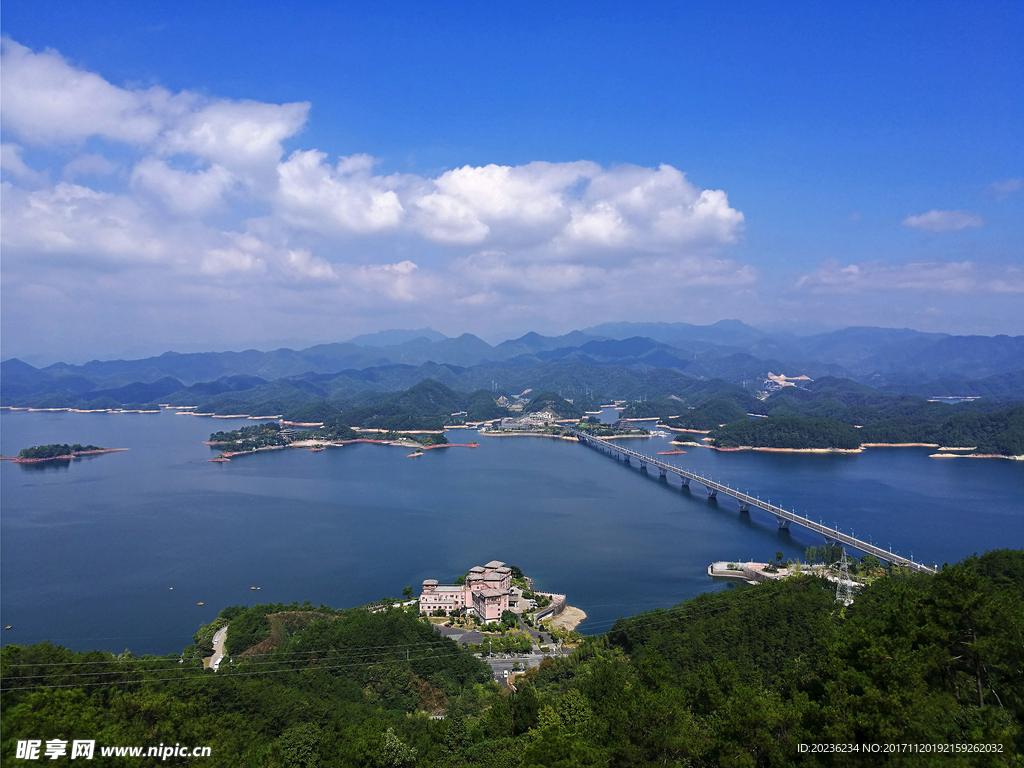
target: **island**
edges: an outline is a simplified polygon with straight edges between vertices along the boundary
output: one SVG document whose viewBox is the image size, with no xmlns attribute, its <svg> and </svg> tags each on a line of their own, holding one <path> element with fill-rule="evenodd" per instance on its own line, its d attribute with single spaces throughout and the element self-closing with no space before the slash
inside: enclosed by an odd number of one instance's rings
<svg viewBox="0 0 1024 768">
<path fill-rule="evenodd" d="M 725 451 L 747 450 L 854 453 L 870 448 L 899 447 L 925 447 L 937 449 L 937 453 L 929 454 L 934 458 L 957 457 L 1023 459 L 1024 455 L 1024 406 L 984 413 L 961 412 L 951 416 L 944 412 L 950 406 L 940 405 L 935 413 L 879 418 L 876 410 L 865 407 L 844 415 L 845 421 L 832 417 L 805 415 L 781 409 L 769 415 L 745 414 L 721 424 L 712 424 L 701 416 L 665 417 L 663 426 L 677 433 L 671 442 L 676 445 L 694 444 Z M 729 415 L 725 408 L 708 408 L 718 415 Z M 848 423 L 856 419 L 865 424 Z"/>
<path fill-rule="evenodd" d="M 368 430 L 360 431 L 339 423 L 332 422 L 313 429 L 298 431 L 283 422 L 266 422 L 229 431 L 219 431 L 211 434 L 209 439 L 204 444 L 222 449 L 220 454 L 210 462 L 225 462 L 236 456 L 262 451 L 289 448 L 304 448 L 317 453 L 328 447 L 339 447 L 355 443 L 370 443 L 414 448 L 418 451 L 444 447 L 476 447 L 476 442 L 454 446 L 443 434 L 434 432 L 415 433 Z"/>
<path fill-rule="evenodd" d="M 7 460 L 17 463 L 34 463 L 55 460 L 67 460 L 90 455 L 96 455 L 129 450 L 121 448 L 104 448 L 93 445 L 75 444 L 53 444 L 30 447 L 20 450 L 16 457 L 0 457 L 0 459 Z"/>
</svg>

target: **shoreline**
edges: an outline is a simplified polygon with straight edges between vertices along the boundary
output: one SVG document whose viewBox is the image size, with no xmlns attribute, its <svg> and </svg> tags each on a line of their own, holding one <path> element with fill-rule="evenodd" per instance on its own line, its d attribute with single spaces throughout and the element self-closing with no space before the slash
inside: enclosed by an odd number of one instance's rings
<svg viewBox="0 0 1024 768">
<path fill-rule="evenodd" d="M 861 448 L 877 448 L 875 447 L 888 448 L 917 447 L 927 447 L 940 449 L 939 444 L 933 443 L 862 443 Z"/>
<path fill-rule="evenodd" d="M 914 443 L 892 444 L 874 443 L 870 444 L 862 444 L 861 448 L 853 449 L 825 448 L 779 448 L 752 446 L 720 447 L 704 444 L 697 444 L 698 446 L 722 452 L 733 452 L 746 450 L 778 453 L 853 454 L 863 453 L 867 448 L 890 448 L 929 447 L 940 448 L 937 444 Z M 1016 456 L 996 454 L 967 454 L 961 452 L 971 448 L 954 448 L 944 450 L 961 451 L 956 453 L 941 453 L 929 454 L 928 458 L 999 458 L 1017 461 L 1024 461 L 1024 455 Z"/>
<path fill-rule="evenodd" d="M 581 609 L 572 606 L 566 605 L 560 614 L 551 619 L 549 623 L 551 627 L 565 630 L 572 631 L 587 618 L 587 614 Z"/>
<path fill-rule="evenodd" d="M 928 455 L 929 458 L 945 458 L 990 459 L 1004 459 L 1012 461 L 1024 461 L 1024 455 L 1013 455 L 1015 456 L 996 454 L 974 454 L 952 453 L 937 453 Z"/>
<path fill-rule="evenodd" d="M 263 451 L 293 449 L 306 449 L 318 452 L 329 447 L 344 447 L 351 444 L 361 443 L 408 448 L 419 448 L 424 451 L 436 448 L 463 447 L 471 448 L 479 446 L 475 444 L 446 444 L 430 446 L 423 446 L 412 441 L 391 441 L 368 438 L 357 438 L 352 440 L 334 441 L 314 439 L 295 441 L 287 445 L 263 446 L 250 451 L 223 452 L 217 457 L 206 460 L 210 462 L 230 462 L 234 457 L 253 454 Z M 221 442 L 202 441 L 202 444 L 212 447 L 228 444 Z"/>
<path fill-rule="evenodd" d="M 515 437 L 523 436 L 551 438 L 558 439 L 576 441 L 575 437 L 560 435 L 548 434 L 536 432 L 479 432 L 479 435 L 491 437 L 504 437 L 508 436 Z"/>
<path fill-rule="evenodd" d="M 793 453 L 828 453 L 855 454 L 863 452 L 863 448 L 851 449 L 827 448 L 785 448 L 763 447 L 748 446 L 726 447 L 718 447 L 709 445 L 705 445 L 705 447 L 722 452 L 731 452 L 748 450 L 768 452 Z"/>
</svg>

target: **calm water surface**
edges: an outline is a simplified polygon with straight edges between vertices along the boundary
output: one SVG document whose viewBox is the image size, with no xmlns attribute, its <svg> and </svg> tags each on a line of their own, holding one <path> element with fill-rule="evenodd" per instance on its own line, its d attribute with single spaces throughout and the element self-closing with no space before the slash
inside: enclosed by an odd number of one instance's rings
<svg viewBox="0 0 1024 768">
<path fill-rule="evenodd" d="M 0 591 L 4 642 L 29 643 L 47 639 L 73 648 L 172 654 L 190 643 L 193 632 L 227 605 L 295 601 L 343 607 L 364 604 L 432 577 L 448 582 L 472 566 L 495 558 L 520 566 L 543 589 L 563 592 L 589 615 L 580 631 L 603 632 L 617 618 L 725 587 L 705 576 L 713 560 L 802 556 L 806 546 L 822 543 L 806 531 L 781 532 L 767 514 L 740 515 L 734 500 L 708 500 L 701 486 L 686 491 L 571 441 L 524 437 L 486 438 L 464 429 L 448 433 L 453 443 L 479 439 L 480 448 L 436 450 L 410 460 L 407 449 L 361 444 L 314 453 L 300 450 L 265 452 L 221 464 L 206 462 L 214 453 L 200 442 L 212 432 L 255 422 L 160 414 L 83 414 L 3 411 L 0 417 L 0 450 L 6 456 L 35 444 L 82 442 L 132 450 L 58 464 L 0 464 Z M 952 562 L 987 549 L 1024 546 L 1024 463 L 996 460 L 928 460 L 929 449 L 877 449 L 849 456 L 691 450 L 670 460 L 925 562 Z M 629 441 L 630 447 L 651 454 L 668 448 L 668 437 Z"/>
</svg>

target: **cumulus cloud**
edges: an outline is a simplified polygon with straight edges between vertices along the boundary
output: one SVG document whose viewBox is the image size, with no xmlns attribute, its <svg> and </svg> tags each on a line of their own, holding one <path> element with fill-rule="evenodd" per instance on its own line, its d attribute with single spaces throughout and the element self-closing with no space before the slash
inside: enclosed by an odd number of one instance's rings
<svg viewBox="0 0 1024 768">
<path fill-rule="evenodd" d="M 921 293 L 1011 293 L 1024 292 L 1024 270 L 1014 267 L 997 268 L 980 266 L 970 261 L 955 263 L 924 262 L 893 266 L 878 262 L 843 265 L 836 260 L 824 262 L 817 270 L 799 277 L 795 285 L 796 289 L 813 293 L 910 292 Z"/>
<path fill-rule="evenodd" d="M 412 225 L 429 238 L 441 242 L 465 244 L 479 244 L 504 234 L 506 239 L 521 236 L 528 242 L 549 238 L 564 229 L 571 217 L 566 190 L 582 179 L 589 179 L 600 172 L 600 166 L 587 162 L 565 163 L 534 162 L 518 167 L 491 165 L 480 167 L 463 167 L 446 172 L 427 186 L 427 190 L 413 198 L 412 205 L 419 212 Z"/>
<path fill-rule="evenodd" d="M 2 127 L 26 143 L 36 145 L 76 144 L 92 136 L 149 149 L 160 155 L 189 154 L 237 171 L 272 170 L 282 153 L 281 141 L 297 133 L 306 121 L 308 103 L 275 104 L 207 98 L 187 91 L 175 94 L 163 88 L 127 89 L 111 84 L 98 75 L 76 68 L 53 50 L 36 53 L 6 37 L 0 43 L 0 57 L 4 73 Z"/>
<path fill-rule="evenodd" d="M 923 214 L 915 216 L 909 216 L 902 221 L 903 226 L 927 232 L 943 233 L 957 231 L 972 227 L 979 227 L 984 223 L 982 217 L 974 212 L 962 210 L 937 210 L 933 209 Z"/>
<path fill-rule="evenodd" d="M 129 197 L 96 191 L 87 187 L 60 181 L 52 187 L 26 192 L 5 184 L 2 197 L 3 227 L 2 239 L 6 259 L 17 261 L 21 255 L 54 255 L 74 259 L 85 267 L 92 258 L 101 263 L 146 263 L 159 260 L 166 255 L 168 238 L 149 226 L 139 205 Z"/>
<path fill-rule="evenodd" d="M 3 144 L 2 240 L 6 284 L 29 308 L 47 285 L 82 306 L 102 295 L 101 307 L 121 302 L 140 313 L 161 305 L 233 307 L 233 317 L 261 317 L 283 306 L 290 315 L 312 312 L 312 301 L 323 310 L 445 307 L 503 317 L 538 317 L 561 311 L 554 295 L 585 294 L 594 308 L 610 301 L 629 311 L 660 300 L 670 304 L 682 286 L 705 285 L 732 291 L 755 282 L 756 271 L 718 255 L 740 237 L 745 219 L 722 190 L 700 189 L 673 166 L 600 165 L 589 161 L 463 166 L 434 175 L 385 174 L 370 155 L 352 154 L 335 159 L 315 148 L 285 152 L 285 142 L 301 133 L 310 108 L 307 103 L 275 104 L 217 98 L 159 87 L 120 87 L 48 50 L 37 52 L 6 38 L 2 42 L 3 131 L 14 140 Z M 55 183 L 29 160 L 43 155 L 63 180 Z M 92 272 L 91 279 L 67 278 L 68 266 Z"/>
<path fill-rule="evenodd" d="M 165 161 L 152 157 L 145 157 L 132 170 L 131 181 L 134 187 L 147 190 L 161 200 L 171 212 L 182 215 L 199 215 L 216 209 L 221 206 L 225 194 L 235 181 L 233 175 L 222 166 L 214 165 L 202 171 L 189 172 L 172 169 Z"/>
<path fill-rule="evenodd" d="M 171 155 L 181 153 L 191 154 L 236 171 L 272 170 L 282 155 L 282 141 L 296 134 L 305 123 L 309 106 L 306 102 L 279 105 L 246 101 L 235 102 L 219 100 L 186 114 L 167 126 L 159 140 L 157 149 L 164 154 Z"/>
<path fill-rule="evenodd" d="M 687 181 L 684 174 L 667 164 L 655 169 L 622 164 L 608 169 L 586 161 L 562 163 L 533 162 L 520 166 L 463 167 L 445 172 L 435 179 L 409 175 L 374 176 L 372 159 L 362 155 L 342 158 L 335 167 L 327 163 L 324 152 L 300 150 L 279 165 L 279 184 L 275 201 L 281 214 L 293 225 L 325 233 L 397 232 L 415 235 L 443 245 L 512 249 L 539 258 L 586 252 L 591 259 L 635 251 L 658 253 L 705 247 L 719 247 L 736 242 L 743 225 L 743 214 L 730 207 L 723 190 L 701 190 Z"/>
<path fill-rule="evenodd" d="M 185 94 L 174 96 L 163 88 L 128 90 L 114 86 L 98 75 L 73 67 L 57 52 L 50 50 L 37 53 L 7 38 L 0 41 L 0 60 L 4 72 L 2 126 L 20 137 L 26 143 L 39 144 L 79 142 L 92 135 L 133 144 L 145 144 L 154 141 L 167 124 L 188 110 L 195 97 Z"/>
<path fill-rule="evenodd" d="M 291 225 L 329 235 L 363 234 L 395 229 L 403 218 L 404 210 L 395 191 L 389 188 L 390 179 L 372 176 L 373 159 L 365 155 L 342 158 L 333 168 L 324 162 L 326 155 L 318 151 L 296 151 L 289 159 L 278 166 L 279 182 L 275 198 L 279 213 Z"/>
<path fill-rule="evenodd" d="M 676 248 L 680 245 L 721 245 L 735 242 L 744 220 L 743 214 L 729 207 L 726 193 L 720 190 L 701 190 L 688 182 L 682 172 L 668 165 L 653 169 L 629 165 L 621 165 L 593 175 L 580 201 L 573 205 L 573 217 L 563 237 L 566 244 L 659 252 Z"/>
</svg>

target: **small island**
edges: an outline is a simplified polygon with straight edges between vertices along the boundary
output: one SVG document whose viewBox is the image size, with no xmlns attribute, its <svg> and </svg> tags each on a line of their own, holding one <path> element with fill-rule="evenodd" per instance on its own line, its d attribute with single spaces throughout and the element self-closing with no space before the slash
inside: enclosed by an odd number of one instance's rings
<svg viewBox="0 0 1024 768">
<path fill-rule="evenodd" d="M 31 447 L 20 450 L 17 457 L 0 457 L 0 458 L 18 463 L 32 463 L 63 459 L 67 460 L 84 456 L 124 451 L 129 449 L 112 449 L 91 445 L 76 444 L 53 444 Z"/>
<path fill-rule="evenodd" d="M 429 432 L 419 433 L 380 431 L 369 431 L 372 437 L 364 436 L 362 432 L 340 423 L 327 423 L 315 429 L 298 431 L 280 422 L 268 422 L 225 432 L 214 432 L 204 444 L 221 449 L 221 453 L 210 462 L 230 461 L 232 457 L 261 451 L 288 448 L 304 448 L 317 453 L 328 447 L 339 447 L 355 443 L 369 443 L 416 448 L 417 454 L 425 450 L 444 447 L 477 447 L 475 442 L 464 445 L 454 445 L 441 433 Z"/>
</svg>

